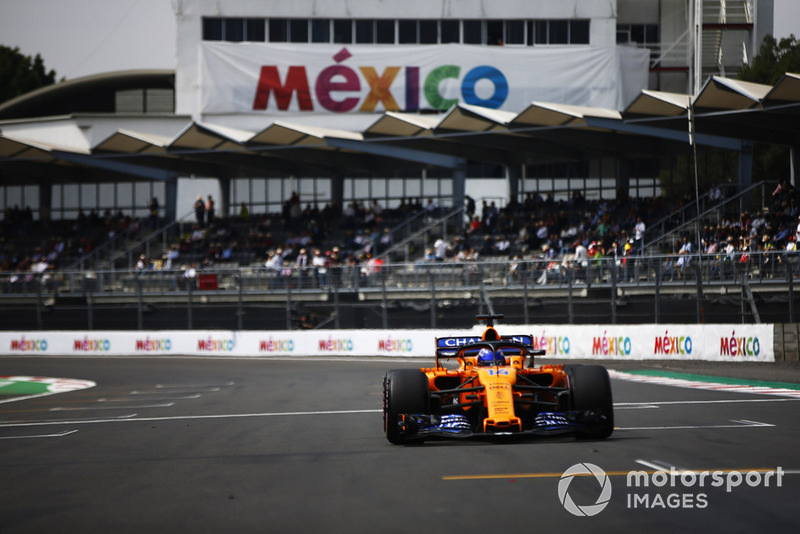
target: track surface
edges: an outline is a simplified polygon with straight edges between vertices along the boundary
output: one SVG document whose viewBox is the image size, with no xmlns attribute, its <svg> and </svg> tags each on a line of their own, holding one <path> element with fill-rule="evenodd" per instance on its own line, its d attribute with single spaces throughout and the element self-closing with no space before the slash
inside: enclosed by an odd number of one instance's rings
<svg viewBox="0 0 800 534">
<path fill-rule="evenodd" d="M 94 389 L 0 403 L 0 532 L 348 532 L 494 532 L 647 530 L 651 534 L 679 529 L 699 532 L 748 531 L 796 532 L 800 486 L 800 398 L 687 389 L 613 379 L 617 431 L 606 441 L 578 441 L 568 437 L 526 440 L 440 441 L 405 447 L 391 446 L 383 437 L 381 423 L 381 380 L 386 369 L 425 366 L 429 362 L 204 359 L 52 359 L 3 358 L 0 374 L 70 377 L 96 381 Z M 772 477 L 770 487 L 741 485 L 730 490 L 710 487 L 628 487 L 626 473 L 633 470 L 651 471 L 671 468 L 697 470 L 785 470 L 780 488 Z M 562 472 L 579 463 L 592 463 L 608 473 L 613 492 L 606 508 L 592 517 L 575 517 L 560 504 L 558 490 Z M 598 479 L 576 476 L 567 487 L 569 496 L 577 506 L 595 505 L 601 493 Z M 665 504 L 652 508 L 641 504 L 644 498 Z M 669 507 L 672 493 L 685 504 Z M 640 499 L 636 508 L 631 505 L 634 493 Z"/>
</svg>

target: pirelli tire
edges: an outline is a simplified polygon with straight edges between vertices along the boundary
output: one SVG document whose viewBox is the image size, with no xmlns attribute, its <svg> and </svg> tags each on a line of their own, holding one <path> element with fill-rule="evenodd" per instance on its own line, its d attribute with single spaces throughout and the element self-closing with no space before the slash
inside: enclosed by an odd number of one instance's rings
<svg viewBox="0 0 800 534">
<path fill-rule="evenodd" d="M 400 429 L 398 425 L 399 417 L 403 414 L 424 414 L 429 413 L 429 393 L 427 376 L 421 371 L 417 369 L 402 369 L 398 370 L 390 370 L 385 374 L 383 384 L 383 407 L 384 431 L 388 441 L 394 444 L 401 444 L 416 441 L 413 437 L 406 436 Z"/>
<path fill-rule="evenodd" d="M 613 402 L 609 374 L 605 367 L 598 365 L 574 365 L 566 368 L 569 379 L 570 409 L 580 412 L 582 411 L 593 412 L 597 416 L 588 421 L 586 426 L 575 432 L 577 439 L 606 439 L 613 433 L 614 423 Z"/>
</svg>

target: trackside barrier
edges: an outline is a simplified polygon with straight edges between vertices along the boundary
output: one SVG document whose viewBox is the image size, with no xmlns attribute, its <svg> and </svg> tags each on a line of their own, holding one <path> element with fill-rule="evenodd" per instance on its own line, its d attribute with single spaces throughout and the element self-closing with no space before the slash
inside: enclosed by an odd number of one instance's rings
<svg viewBox="0 0 800 534">
<path fill-rule="evenodd" d="M 0 355 L 83 356 L 166 356 L 170 355 L 251 357 L 274 356 L 332 356 L 433 357 L 435 337 L 450 337 L 479 338 L 484 328 L 477 326 L 469 330 L 306 330 L 284 331 L 48 331 L 0 332 Z M 534 339 L 534 347 L 546 349 L 546 357 L 564 359 L 661 360 L 707 360 L 745 362 L 775 362 L 774 325 L 723 324 L 709 325 L 666 325 L 532 325 L 497 325 L 503 335 L 530 334 Z"/>
</svg>

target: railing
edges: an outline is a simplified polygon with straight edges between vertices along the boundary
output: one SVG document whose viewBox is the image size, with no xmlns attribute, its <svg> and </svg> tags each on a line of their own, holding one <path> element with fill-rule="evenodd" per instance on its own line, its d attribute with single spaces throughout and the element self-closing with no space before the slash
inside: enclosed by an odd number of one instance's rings
<svg viewBox="0 0 800 534">
<path fill-rule="evenodd" d="M 310 295 L 331 291 L 373 291 L 379 289 L 394 293 L 434 289 L 440 291 L 483 288 L 489 293 L 526 286 L 531 291 L 557 290 L 573 286 L 638 288 L 695 286 L 700 281 L 705 287 L 738 286 L 745 280 L 752 286 L 784 284 L 800 275 L 800 253 L 795 251 L 745 252 L 737 251 L 728 255 L 724 253 L 683 256 L 675 254 L 592 259 L 580 265 L 569 259 L 515 261 L 493 258 L 476 261 L 420 261 L 413 263 L 374 263 L 303 268 L 285 267 L 277 271 L 264 268 L 243 268 L 216 266 L 199 269 L 159 271 L 150 270 L 64 271 L 48 273 L 4 273 L 0 275 L 0 300 L 21 297 L 65 297 L 90 295 L 111 297 L 142 293 L 147 296 L 168 295 L 180 299 L 180 293 L 201 291 L 208 296 L 243 293 L 250 296 L 269 294 L 283 300 L 287 292 Z"/>
<path fill-rule="evenodd" d="M 711 198 L 710 192 L 704 193 L 700 198 L 700 208 L 698 217 L 697 202 L 693 200 L 683 207 L 651 223 L 645 231 L 645 247 L 657 246 L 666 240 L 674 239 L 675 235 L 688 229 L 696 230 L 696 224 L 706 225 L 709 216 L 715 216 L 717 225 L 727 208 L 734 206 L 730 213 L 740 214 L 744 211 L 743 206 L 749 204 L 749 197 L 755 191 L 761 191 L 762 207 L 766 195 L 765 187 L 774 187 L 775 183 L 767 182 L 758 182 L 739 192 L 732 184 L 725 184 L 721 189 L 727 189 L 722 200 L 717 201 Z M 648 234 L 658 236 L 648 240 Z M 736 194 L 730 195 L 731 190 Z"/>
<path fill-rule="evenodd" d="M 537 260 L 521 262 L 494 259 L 466 262 L 447 261 L 394 264 L 339 265 L 321 269 L 209 268 L 197 271 L 113 271 L 4 274 L 0 276 L 0 307 L 5 329 L 47 329 L 96 328 L 99 322 L 106 329 L 195 328 L 200 324 L 213 329 L 365 328 L 386 328 L 400 324 L 434 329 L 445 320 L 459 318 L 459 323 L 471 321 L 469 310 L 477 306 L 479 313 L 511 310 L 522 324 L 531 324 L 533 311 L 547 304 L 549 322 L 638 323 L 678 322 L 683 323 L 705 323 L 705 301 L 723 309 L 724 321 L 794 323 L 794 281 L 800 277 L 800 259 L 796 252 L 733 253 L 685 257 L 673 255 L 594 259 L 586 262 Z M 663 299 L 671 309 L 661 312 Z M 543 319 L 538 311 L 535 322 Z"/>
</svg>

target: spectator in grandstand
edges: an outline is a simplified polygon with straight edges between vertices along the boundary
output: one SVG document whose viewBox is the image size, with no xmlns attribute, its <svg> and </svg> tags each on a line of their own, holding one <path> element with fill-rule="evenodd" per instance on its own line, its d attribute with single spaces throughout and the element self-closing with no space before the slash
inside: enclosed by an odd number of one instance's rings
<svg viewBox="0 0 800 534">
<path fill-rule="evenodd" d="M 136 271 L 143 271 L 148 269 L 149 267 L 149 262 L 144 254 L 141 254 L 139 258 L 135 267 Z"/>
<path fill-rule="evenodd" d="M 480 219 L 477 215 L 473 217 L 469 227 L 469 232 L 471 233 L 475 233 L 481 230 L 482 226 L 482 224 Z"/>
<path fill-rule="evenodd" d="M 147 223 L 149 228 L 155 228 L 157 225 L 159 214 L 159 203 L 158 198 L 154 196 L 151 200 L 148 206 L 149 212 L 150 212 Z"/>
<path fill-rule="evenodd" d="M 250 221 L 250 213 L 246 203 L 243 201 L 240 205 L 239 216 L 243 221 L 248 222 Z"/>
<path fill-rule="evenodd" d="M 198 195 L 193 207 L 194 209 L 197 225 L 201 227 L 205 226 L 205 213 L 206 209 L 205 204 L 203 200 L 202 195 Z"/>
<path fill-rule="evenodd" d="M 646 226 L 641 216 L 638 216 L 634 228 L 634 237 L 635 253 L 639 255 L 643 254 L 644 250 L 644 235 L 646 230 Z"/>
<path fill-rule="evenodd" d="M 317 287 L 325 287 L 328 262 L 326 257 L 319 248 L 315 248 L 311 260 L 311 265 L 313 266 L 316 279 Z"/>
<path fill-rule="evenodd" d="M 428 247 L 427 249 L 426 247 L 425 253 L 423 257 L 423 261 L 429 263 L 437 261 L 436 255 L 434 253 L 432 248 Z"/>
<path fill-rule="evenodd" d="M 589 264 L 588 261 L 589 260 L 588 251 L 582 240 L 578 239 L 573 245 L 574 249 L 573 266 L 575 270 L 575 280 L 581 282 L 586 282 L 586 270 Z"/>
<path fill-rule="evenodd" d="M 387 226 L 383 231 L 378 240 L 377 251 L 378 253 L 382 253 L 390 248 L 393 244 L 393 236 L 391 230 Z"/>
<path fill-rule="evenodd" d="M 465 195 L 465 215 L 468 223 L 471 222 L 476 210 L 476 204 L 474 198 L 468 195 Z"/>
<path fill-rule="evenodd" d="M 678 252 L 678 258 L 676 262 L 676 266 L 678 271 L 678 277 L 682 279 L 685 270 L 690 266 L 693 250 L 693 245 L 689 239 L 688 235 L 684 234 L 682 238 L 682 244 Z"/>
<path fill-rule="evenodd" d="M 437 261 L 444 261 L 446 258 L 447 251 L 449 247 L 448 243 L 441 238 L 438 238 L 434 243 L 433 247 L 435 256 Z"/>
<path fill-rule="evenodd" d="M 215 203 L 212 197 L 212 195 L 208 195 L 205 207 L 205 216 L 207 225 L 211 225 L 214 221 L 215 217 Z"/>
</svg>

